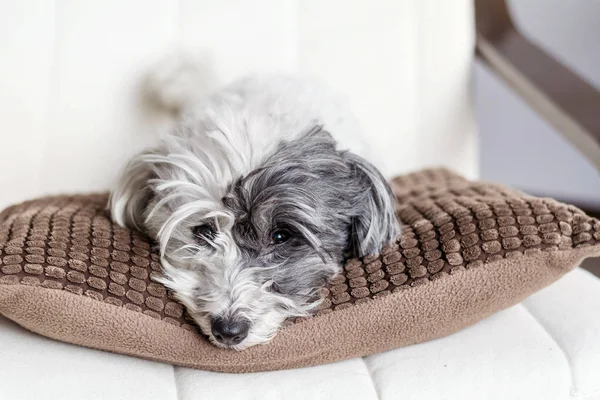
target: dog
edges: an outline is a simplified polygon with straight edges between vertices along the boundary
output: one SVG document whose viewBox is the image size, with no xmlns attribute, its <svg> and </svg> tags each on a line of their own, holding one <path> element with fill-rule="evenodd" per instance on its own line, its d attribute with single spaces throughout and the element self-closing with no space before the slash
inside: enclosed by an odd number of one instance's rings
<svg viewBox="0 0 600 400">
<path fill-rule="evenodd" d="M 172 62 L 150 78 L 146 87 L 157 102 L 177 112 L 177 124 L 155 147 L 135 156 L 126 166 L 110 197 L 110 211 L 114 222 L 144 232 L 157 241 L 165 276 L 159 280 L 186 306 L 189 314 L 212 343 L 220 347 L 241 350 L 271 341 L 287 318 L 310 316 L 320 302 L 320 292 L 329 279 L 339 272 L 344 256 L 361 256 L 378 252 L 383 245 L 396 239 L 400 229 L 395 213 L 395 199 L 380 170 L 359 153 L 366 148 L 358 124 L 342 100 L 322 83 L 294 76 L 250 76 L 204 93 L 206 86 L 193 62 Z"/>
</svg>

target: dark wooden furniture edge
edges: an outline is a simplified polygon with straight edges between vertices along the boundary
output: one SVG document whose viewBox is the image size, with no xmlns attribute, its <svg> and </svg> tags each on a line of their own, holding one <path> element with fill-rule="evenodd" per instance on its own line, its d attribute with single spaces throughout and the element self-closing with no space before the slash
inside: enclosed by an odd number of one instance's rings
<svg viewBox="0 0 600 400">
<path fill-rule="evenodd" d="M 600 92 L 526 38 L 517 31 L 510 15 L 506 0 L 475 0 L 476 28 L 476 54 L 495 73 L 500 77 L 541 115 L 558 129 L 571 143 L 600 170 Z"/>
</svg>

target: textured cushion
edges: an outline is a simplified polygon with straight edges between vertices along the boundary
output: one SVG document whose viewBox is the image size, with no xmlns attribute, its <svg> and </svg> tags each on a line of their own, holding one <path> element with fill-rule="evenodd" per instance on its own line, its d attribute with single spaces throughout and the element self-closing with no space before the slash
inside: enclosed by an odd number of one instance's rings
<svg viewBox="0 0 600 400">
<path fill-rule="evenodd" d="M 385 248 L 380 254 L 346 262 L 343 275 L 334 278 L 325 292 L 325 300 L 317 316 L 292 323 L 268 345 L 255 347 L 242 352 L 218 349 L 197 334 L 180 305 L 173 301 L 163 287 L 151 281 L 152 275 L 159 273 L 160 266 L 146 239 L 134 232 L 112 225 L 104 212 L 106 197 L 102 195 L 47 198 L 12 207 L 0 215 L 1 274 L 0 279 L 0 312 L 30 330 L 59 340 L 186 366 L 218 371 L 239 372 L 270 370 L 312 365 L 371 354 L 448 335 L 521 300 L 562 276 L 586 256 L 600 255 L 600 223 L 575 208 L 547 199 L 532 198 L 515 191 L 484 183 L 472 183 L 443 170 L 428 170 L 398 178 L 393 183 L 399 202 L 398 215 L 406 227 L 396 243 Z"/>
</svg>

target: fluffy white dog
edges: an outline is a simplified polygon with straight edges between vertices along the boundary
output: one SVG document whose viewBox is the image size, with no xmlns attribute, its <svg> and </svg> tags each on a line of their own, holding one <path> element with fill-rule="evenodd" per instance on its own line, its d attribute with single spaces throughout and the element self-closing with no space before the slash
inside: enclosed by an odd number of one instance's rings
<svg viewBox="0 0 600 400">
<path fill-rule="evenodd" d="M 156 147 L 134 157 L 126 167 L 118 184 L 112 192 L 110 205 L 112 216 L 117 223 L 143 231 L 156 240 L 160 247 L 165 277 L 162 282 L 174 292 L 203 331 L 215 345 L 239 350 L 270 341 L 287 318 L 309 315 L 319 303 L 319 290 L 341 267 L 344 255 L 359 256 L 379 251 L 382 245 L 395 239 L 399 232 L 394 199 L 386 181 L 374 166 L 357 153 L 363 149 L 358 124 L 341 101 L 321 84 L 293 77 L 249 77 L 206 93 L 206 81 L 199 80 L 199 68 L 180 59 L 162 66 L 149 81 L 149 87 L 160 102 L 178 111 L 179 123 Z"/>
</svg>

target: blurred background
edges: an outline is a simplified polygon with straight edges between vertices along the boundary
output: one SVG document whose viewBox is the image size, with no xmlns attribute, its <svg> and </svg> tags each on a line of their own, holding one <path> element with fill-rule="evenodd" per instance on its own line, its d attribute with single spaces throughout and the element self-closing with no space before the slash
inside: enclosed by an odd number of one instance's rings
<svg viewBox="0 0 600 400">
<path fill-rule="evenodd" d="M 474 69 L 476 112 L 480 135 L 480 173 L 483 178 L 501 182 L 524 189 L 534 194 L 545 195 L 576 203 L 587 208 L 600 211 L 600 172 L 585 158 L 558 132 L 508 88 L 503 82 L 476 59 Z M 600 25 L 598 21 L 600 14 L 600 1 L 552 0 L 513 0 L 509 2 L 514 21 L 520 32 L 600 90 Z M 518 142 L 522 144 L 517 147 L 513 145 Z"/>
<path fill-rule="evenodd" d="M 484 179 L 500 182 L 526 191 L 535 195 L 552 197 L 575 204 L 596 216 L 600 216 L 600 174 L 597 168 L 575 148 L 567 139 L 526 103 L 496 75 L 477 58 L 474 64 L 475 111 L 480 135 L 480 175 Z M 510 0 L 509 4 L 513 19 L 521 33 L 579 75 L 600 91 L 600 25 L 598 21 L 600 14 L 600 1 L 552 0 Z M 600 275 L 600 260 L 590 259 L 585 262 L 585 267 Z"/>
</svg>

